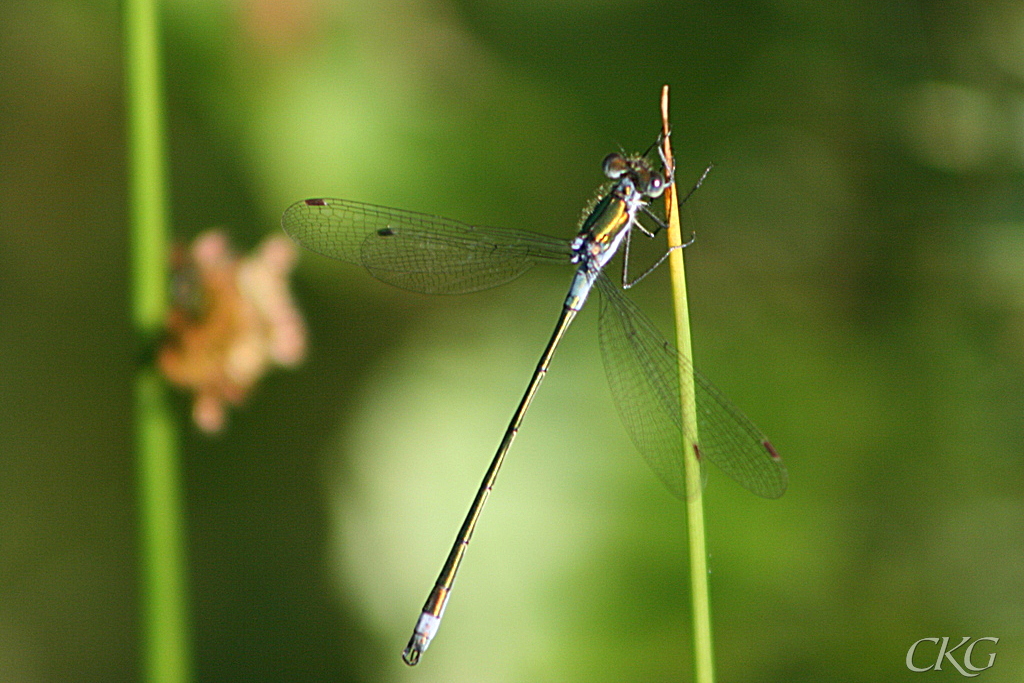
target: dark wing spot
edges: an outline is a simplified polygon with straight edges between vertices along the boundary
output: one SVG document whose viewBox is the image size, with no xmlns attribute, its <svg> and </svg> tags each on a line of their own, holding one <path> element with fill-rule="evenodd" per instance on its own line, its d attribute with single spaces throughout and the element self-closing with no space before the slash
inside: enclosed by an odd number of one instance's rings
<svg viewBox="0 0 1024 683">
<path fill-rule="evenodd" d="M 780 456 L 774 448 L 772 444 L 767 440 L 763 440 L 762 445 L 768 453 L 773 460 L 777 461 L 782 460 Z"/>
<path fill-rule="evenodd" d="M 325 200 L 321 198 L 314 199 L 309 199 L 305 200 L 305 203 L 310 206 L 326 206 Z"/>
<path fill-rule="evenodd" d="M 693 443 L 693 447 L 695 458 L 699 461 L 703 460 L 702 459 L 702 454 L 701 454 L 699 446 L 695 443 L 694 445 Z"/>
</svg>

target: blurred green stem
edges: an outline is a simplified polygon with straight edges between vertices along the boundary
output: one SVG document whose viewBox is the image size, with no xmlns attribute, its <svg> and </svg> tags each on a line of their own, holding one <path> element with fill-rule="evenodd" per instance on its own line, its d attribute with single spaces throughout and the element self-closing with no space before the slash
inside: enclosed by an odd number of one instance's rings
<svg viewBox="0 0 1024 683">
<path fill-rule="evenodd" d="M 183 531 L 175 429 L 164 383 L 152 367 L 140 367 L 135 383 L 135 420 L 138 467 L 144 635 L 144 680 L 154 683 L 185 683 L 190 679 L 184 572 Z M 165 316 L 168 248 L 166 220 L 166 183 L 157 12 L 154 0 L 124 0 L 124 54 L 126 81 L 132 262 L 133 320 L 138 335 L 146 344 L 156 338 Z"/>
<path fill-rule="evenodd" d="M 691 363 L 680 364 L 680 392 L 684 423 L 684 440 L 688 545 L 690 566 L 695 678 L 696 683 L 714 683 L 714 666 L 710 610 L 710 600 L 707 573 L 702 483 L 696 447 L 697 432 L 695 390 Z M 674 248 L 669 259 L 676 326 L 676 345 L 681 358 L 692 359 L 683 252 L 682 248 Z M 679 215 L 678 194 L 673 183 L 666 192 L 665 197 L 668 220 L 668 243 L 670 248 L 682 244 Z M 669 133 L 668 99 L 669 89 L 666 84 L 662 92 L 663 141 L 665 158 L 674 166 Z"/>
<path fill-rule="evenodd" d="M 152 368 L 142 368 L 136 379 L 136 435 L 141 523 L 142 567 L 144 618 L 145 680 L 151 683 L 185 683 L 190 680 L 190 673 L 182 521 L 177 462 L 177 443 L 174 423 L 168 406 L 166 388 L 161 377 Z"/>
</svg>

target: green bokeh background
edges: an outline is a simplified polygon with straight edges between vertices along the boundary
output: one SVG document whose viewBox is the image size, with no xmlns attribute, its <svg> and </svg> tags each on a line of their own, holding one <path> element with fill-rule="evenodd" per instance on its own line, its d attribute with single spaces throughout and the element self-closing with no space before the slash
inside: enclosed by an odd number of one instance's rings
<svg viewBox="0 0 1024 683">
<path fill-rule="evenodd" d="M 608 151 L 643 149 L 657 135 L 659 87 L 673 86 L 674 145 L 684 186 L 713 161 L 717 167 L 688 208 L 698 242 L 686 252 L 697 364 L 771 436 L 790 470 L 790 489 L 780 501 L 760 501 L 713 470 L 706 490 L 712 598 L 720 681 L 959 681 L 954 669 L 915 675 L 904 664 L 908 647 L 924 637 L 1000 637 L 995 664 L 979 681 L 1024 681 L 1024 5 L 1006 0 L 919 2 L 777 0 L 712 2 L 428 0 L 369 2 L 238 0 L 228 3 L 175 0 L 163 10 L 173 229 L 179 239 L 222 225 L 242 249 L 277 231 L 282 210 L 300 197 L 338 196 L 569 237 L 600 179 L 599 162 Z M 481 521 L 439 636 L 419 667 L 406 670 L 398 657 L 469 501 L 558 313 L 570 272 L 535 272 L 500 290 L 453 298 L 410 295 L 381 285 L 359 269 L 305 254 L 294 285 L 310 329 L 310 354 L 300 370 L 269 375 L 221 435 L 209 439 L 190 426 L 188 398 L 179 396 L 196 681 L 673 681 L 691 678 L 683 511 L 636 457 L 614 413 L 595 342 L 595 311 L 585 311 L 560 350 Z M 6 0 L 0 11 L 0 681 L 135 681 L 141 674 L 137 528 L 131 414 L 135 351 L 128 312 L 125 145 L 118 3 Z M 631 294 L 668 331 L 666 278 L 661 272 Z"/>
</svg>

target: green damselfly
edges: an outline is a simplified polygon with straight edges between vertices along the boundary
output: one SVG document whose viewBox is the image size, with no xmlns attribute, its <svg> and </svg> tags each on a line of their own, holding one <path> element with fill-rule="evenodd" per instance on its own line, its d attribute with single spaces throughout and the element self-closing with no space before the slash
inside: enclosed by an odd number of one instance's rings
<svg viewBox="0 0 1024 683">
<path fill-rule="evenodd" d="M 362 266 L 378 279 L 406 290 L 432 294 L 453 294 L 473 292 L 509 282 L 539 263 L 573 263 L 577 269 L 557 323 L 506 431 L 437 580 L 423 608 L 402 658 L 410 665 L 416 664 L 438 629 L 457 572 L 505 456 L 548 368 L 557 345 L 594 287 L 602 294 L 599 319 L 599 334 L 605 369 L 616 405 L 635 445 L 674 496 L 685 498 L 682 404 L 679 391 L 679 367 L 692 368 L 660 335 L 653 324 L 601 271 L 624 244 L 622 288 L 629 288 L 657 266 L 665 256 L 632 283 L 628 275 L 629 244 L 634 228 L 652 238 L 659 228 L 647 229 L 639 219 L 642 212 L 651 215 L 647 205 L 673 181 L 654 169 L 645 155 L 629 156 L 613 153 L 602 162 L 608 184 L 571 242 L 523 230 L 473 226 L 445 218 L 340 199 L 319 198 L 300 201 L 288 208 L 282 219 L 283 230 L 311 251 Z M 778 498 L 786 490 L 787 473 L 777 453 L 761 431 L 702 375 L 694 371 L 698 436 L 690 439 L 701 462 L 709 459 L 749 491 L 768 498 Z"/>
</svg>

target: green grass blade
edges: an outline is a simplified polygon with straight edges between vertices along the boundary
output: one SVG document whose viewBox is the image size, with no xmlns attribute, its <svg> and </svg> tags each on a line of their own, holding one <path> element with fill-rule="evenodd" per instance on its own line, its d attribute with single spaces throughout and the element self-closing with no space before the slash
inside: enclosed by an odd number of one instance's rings
<svg viewBox="0 0 1024 683">
<path fill-rule="evenodd" d="M 689 442 L 687 435 L 697 435 L 695 390 L 692 363 L 680 363 L 680 393 L 683 412 L 687 519 L 687 529 L 693 624 L 695 682 L 700 683 L 714 683 L 714 666 L 703 503 L 700 464 L 696 457 L 695 443 Z M 674 315 L 676 323 L 676 347 L 681 358 L 692 359 L 692 352 L 686 291 L 683 249 L 675 248 L 670 255 L 669 263 L 673 294 Z M 668 242 L 670 248 L 682 244 L 679 216 L 678 194 L 673 183 L 665 193 L 668 222 Z M 674 165 L 669 135 L 668 110 L 668 85 L 662 91 L 662 108 L 665 158 Z"/>
</svg>

